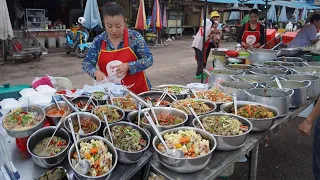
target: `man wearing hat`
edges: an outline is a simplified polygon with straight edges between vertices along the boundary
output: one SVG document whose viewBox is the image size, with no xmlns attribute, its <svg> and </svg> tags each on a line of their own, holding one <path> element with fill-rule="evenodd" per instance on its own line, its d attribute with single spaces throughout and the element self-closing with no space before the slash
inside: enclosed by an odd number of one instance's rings
<svg viewBox="0 0 320 180">
<path fill-rule="evenodd" d="M 210 43 L 208 48 L 208 52 L 207 50 L 206 52 L 206 56 L 208 59 L 209 54 L 211 51 L 209 49 L 214 48 L 218 48 L 217 43 L 214 42 L 214 36 L 215 38 L 214 32 L 213 30 L 211 35 L 210 33 L 210 39 L 211 37 Z M 212 23 L 213 25 L 215 22 L 219 22 L 220 17 L 220 13 L 219 15 L 218 11 L 212 11 L 210 15 L 210 20 Z M 221 32 L 222 28 L 221 25 L 222 24 L 218 23 L 218 28 Z"/>
</svg>

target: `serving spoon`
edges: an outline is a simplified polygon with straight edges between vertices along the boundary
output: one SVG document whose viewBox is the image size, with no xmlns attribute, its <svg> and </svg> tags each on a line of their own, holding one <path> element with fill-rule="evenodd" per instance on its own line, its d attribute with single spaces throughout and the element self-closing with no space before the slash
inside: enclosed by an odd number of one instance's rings
<svg viewBox="0 0 320 180">
<path fill-rule="evenodd" d="M 78 146 L 76 136 L 75 138 L 75 133 L 73 128 L 73 124 L 71 118 L 69 118 L 68 121 L 70 127 L 71 133 L 74 141 L 75 149 L 76 147 L 76 152 L 78 157 L 78 161 L 74 167 L 75 167 L 76 171 L 77 171 L 82 174 L 85 175 L 89 172 L 91 166 L 89 161 L 85 159 L 81 159 L 81 156 L 80 155 Z"/>
<path fill-rule="evenodd" d="M 153 115 L 157 125 L 159 125 L 158 121 L 157 116 L 153 107 L 152 102 L 148 100 L 147 102 L 149 105 L 150 111 L 151 109 L 152 115 Z"/>
<path fill-rule="evenodd" d="M 142 105 L 140 101 L 138 104 L 138 125 L 140 128 L 141 117 L 141 113 Z"/>
<path fill-rule="evenodd" d="M 194 110 L 191 106 L 192 105 L 188 104 L 187 105 L 191 112 L 194 117 L 195 117 L 202 129 L 206 131 L 202 123 L 197 115 Z"/>
<path fill-rule="evenodd" d="M 84 131 L 82 130 L 80 117 L 78 105 L 77 107 L 77 104 L 75 108 L 78 110 L 76 112 L 77 118 L 79 125 L 79 129 L 77 133 L 77 139 L 80 139 L 80 135 L 83 135 L 84 133 Z"/>
<path fill-rule="evenodd" d="M 147 112 L 144 113 L 144 114 L 147 119 L 149 123 L 152 127 L 157 135 L 161 142 L 164 146 L 166 150 L 166 153 L 170 156 L 176 158 L 183 158 L 184 156 L 184 155 L 183 151 L 175 149 L 169 149 L 169 148 L 164 140 L 161 135 L 153 121 L 149 113 Z"/>
<path fill-rule="evenodd" d="M 59 110 L 60 112 L 61 110 L 61 108 L 56 98 L 55 99 L 55 95 L 51 96 L 53 97 L 54 101 L 57 106 Z"/>
<path fill-rule="evenodd" d="M 80 109 L 82 111 L 87 111 L 87 109 L 91 102 L 93 98 L 94 94 L 92 93 L 84 108 Z"/>
<path fill-rule="evenodd" d="M 110 138 L 111 143 L 114 144 L 113 141 L 113 140 L 110 128 L 107 118 L 104 112 L 102 112 L 104 120 L 105 120 L 106 125 Z"/>
<path fill-rule="evenodd" d="M 235 115 L 238 115 L 237 110 L 237 97 L 236 93 L 233 93 L 233 100 L 235 112 Z"/>
</svg>

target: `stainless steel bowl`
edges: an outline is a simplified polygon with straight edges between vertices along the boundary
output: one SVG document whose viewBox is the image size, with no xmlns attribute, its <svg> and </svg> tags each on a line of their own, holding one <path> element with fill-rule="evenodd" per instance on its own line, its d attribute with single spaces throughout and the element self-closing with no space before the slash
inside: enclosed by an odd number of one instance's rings
<svg viewBox="0 0 320 180">
<path fill-rule="evenodd" d="M 289 80 L 303 81 L 308 80 L 312 83 L 310 85 L 307 89 L 307 94 L 308 98 L 316 97 L 319 96 L 320 92 L 320 80 L 319 76 L 310 75 L 296 74 L 293 74 L 285 76 L 282 78 Z"/>
<path fill-rule="evenodd" d="M 75 104 L 80 101 L 82 101 L 86 103 L 87 103 L 87 101 L 91 98 L 88 96 L 81 96 L 77 97 L 71 100 L 73 104 Z M 97 100 L 93 99 L 92 98 L 92 102 L 90 104 L 94 106 L 94 105 L 98 105 L 98 104 Z M 84 111 L 86 112 L 90 112 L 92 110 L 90 109 L 88 110 Z"/>
<path fill-rule="evenodd" d="M 210 113 L 212 114 L 208 114 L 200 116 L 199 117 L 199 118 L 201 122 L 203 118 L 210 116 L 226 116 L 237 119 L 244 125 L 248 126 L 248 131 L 243 133 L 244 134 L 233 136 L 224 136 L 220 135 L 212 134 L 217 140 L 217 150 L 225 151 L 234 150 L 242 147 L 244 144 L 249 134 L 249 133 L 252 129 L 252 123 L 248 120 L 245 118 L 233 114 L 223 113 Z M 197 128 L 198 128 L 198 123 L 196 119 L 193 119 L 193 126 Z"/>
<path fill-rule="evenodd" d="M 56 136 L 60 137 L 67 141 L 68 145 L 67 146 L 63 151 L 58 154 L 54 156 L 46 157 L 39 156 L 34 154 L 33 151 L 35 147 L 39 142 L 45 138 L 50 137 L 51 137 L 54 132 L 56 127 L 54 126 L 49 126 L 38 130 L 29 137 L 27 143 L 27 149 L 29 153 L 32 157 L 34 163 L 43 168 L 50 168 L 54 167 L 58 165 L 64 160 L 67 155 L 67 150 L 70 145 L 70 137 L 67 131 L 62 128 L 58 129 L 55 135 Z"/>
<path fill-rule="evenodd" d="M 4 122 L 6 121 L 10 114 L 10 113 L 5 116 L 2 122 L 2 126 L 6 131 L 9 136 L 16 138 L 21 138 L 28 137 L 36 131 L 42 128 L 44 123 L 45 118 L 45 114 L 46 114 L 44 109 L 39 106 L 34 106 L 32 105 L 28 107 L 30 108 L 24 107 L 21 108 L 25 111 L 26 111 L 33 112 L 38 113 L 41 117 L 42 115 L 42 120 L 36 125 L 28 129 L 24 130 L 12 130 L 8 129 L 4 126 Z"/>
<path fill-rule="evenodd" d="M 54 108 L 58 108 L 56 104 L 57 103 L 52 103 L 50 104 L 44 108 L 45 112 L 46 112 L 46 119 L 50 121 L 48 122 L 52 122 L 55 126 L 58 125 L 59 122 L 62 116 L 49 116 L 47 113 L 50 109 Z M 69 107 L 65 102 L 61 101 L 58 102 L 58 103 L 60 107 L 65 107 L 69 108 Z"/>
<path fill-rule="evenodd" d="M 252 124 L 252 131 L 264 131 L 269 129 L 274 123 L 276 118 L 277 119 L 279 116 L 279 112 L 277 108 L 263 104 L 249 101 L 237 101 L 237 105 L 238 109 L 246 105 L 253 105 L 257 106 L 258 105 L 262 106 L 273 113 L 275 117 L 271 118 L 260 119 L 252 118 L 247 118 Z M 226 103 L 221 106 L 221 111 L 224 113 L 232 113 L 232 111 L 231 111 L 234 106 L 234 104 L 232 103 Z"/>
<path fill-rule="evenodd" d="M 124 111 L 125 115 L 124 118 L 131 112 L 136 110 L 123 109 L 120 107 L 118 108 L 120 108 Z M 112 98 L 112 100 L 117 99 L 128 99 L 125 97 L 116 97 Z M 131 99 L 134 103 L 135 101 L 135 103 L 138 109 L 138 104 L 136 100 L 132 98 Z M 116 104 L 114 102 L 113 100 L 113 104 Z M 111 105 L 111 102 L 110 103 Z"/>
<path fill-rule="evenodd" d="M 174 94 L 178 100 L 187 98 L 187 97 L 189 93 L 189 88 L 186 86 L 179 85 L 169 84 L 165 84 L 163 85 L 157 86 L 156 89 L 162 90 L 170 86 L 176 86 L 180 87 L 187 90 L 185 91 L 187 92 L 185 92 L 178 94 Z"/>
<path fill-rule="evenodd" d="M 201 135 L 202 137 L 203 138 L 209 140 L 210 150 L 207 154 L 203 155 L 193 158 L 174 158 L 165 154 L 161 152 L 157 149 L 157 145 L 161 142 L 157 136 L 153 139 L 153 147 L 155 150 L 158 156 L 160 161 L 164 166 L 173 171 L 180 173 L 192 173 L 200 170 L 207 166 L 211 159 L 211 156 L 214 150 L 216 149 L 217 143 L 216 139 L 209 133 L 203 130 L 197 128 L 191 127 L 179 127 L 172 129 L 161 132 L 162 137 L 163 136 L 167 133 L 176 133 L 181 130 L 192 130 Z"/>
<path fill-rule="evenodd" d="M 141 93 L 138 95 L 143 99 L 147 98 L 148 97 L 152 98 L 153 101 L 151 102 L 156 102 L 156 99 L 159 98 L 160 98 L 163 93 L 164 92 L 158 91 L 149 91 Z M 170 102 L 170 105 L 173 101 L 170 97 L 166 95 L 164 99 L 163 100 Z M 170 95 L 175 98 L 177 101 L 177 97 L 173 94 Z M 159 106 L 161 106 L 160 104 Z M 169 104 L 168 106 L 170 106 Z"/>
<path fill-rule="evenodd" d="M 234 92 L 237 96 L 237 100 L 241 101 L 242 100 L 247 100 L 248 96 L 244 91 L 247 89 L 257 88 L 258 84 L 258 83 L 241 82 L 237 81 L 227 81 L 223 82 L 222 81 L 219 85 L 218 83 L 219 89 L 220 89 L 225 93 L 232 95 Z"/>
<path fill-rule="evenodd" d="M 83 118 L 90 118 L 91 122 L 95 123 L 98 126 L 96 130 L 90 133 L 84 134 L 85 135 L 80 135 L 80 138 L 94 135 L 95 134 L 96 134 L 101 127 L 101 122 L 99 118 L 95 115 L 87 112 L 79 112 L 79 115 L 80 119 Z M 78 122 L 77 115 L 77 113 L 71 113 L 65 118 L 64 125 L 67 131 L 71 134 L 71 132 L 68 121 L 66 121 L 70 118 L 71 118 L 73 123 Z M 79 132 L 75 132 L 76 136 L 78 133 Z"/>
<path fill-rule="evenodd" d="M 143 138 L 143 139 L 147 141 L 146 143 L 147 145 L 142 150 L 135 152 L 131 152 L 120 149 L 115 146 L 114 146 L 117 151 L 118 155 L 118 160 L 120 163 L 127 164 L 132 164 L 138 162 L 148 148 L 150 144 L 150 138 L 148 134 L 145 130 L 138 126 L 134 124 L 126 122 L 117 122 L 119 123 L 114 123 L 110 125 L 110 129 L 111 131 L 112 127 L 119 125 L 120 126 L 129 126 L 133 128 L 138 130 L 141 134 Z M 108 139 L 109 137 L 108 131 L 106 126 L 103 132 L 103 134 L 104 138 Z"/>
<path fill-rule="evenodd" d="M 177 127 L 179 127 L 184 126 L 184 125 L 188 119 L 188 115 L 184 112 L 181 110 L 175 108 L 169 107 L 154 107 L 154 110 L 156 114 L 157 115 L 161 113 L 166 113 L 180 117 L 183 121 L 181 123 L 174 125 L 166 126 L 156 125 L 158 130 L 160 132 Z M 152 139 L 156 134 L 155 132 L 149 123 L 144 123 L 142 120 L 140 125 L 150 131 Z M 148 108 L 144 109 L 143 108 L 141 115 L 141 121 L 144 116 L 145 111 L 146 112 L 149 112 L 151 115 L 151 110 Z M 137 118 L 137 115 L 136 116 Z"/>
<path fill-rule="evenodd" d="M 217 110 L 218 106 L 217 103 L 215 103 L 211 101 L 203 99 L 192 99 L 197 101 L 201 101 L 205 102 L 205 104 L 209 106 L 210 109 L 211 107 L 211 110 L 207 112 L 201 114 L 197 114 L 199 117 L 199 115 L 203 115 L 206 114 L 211 113 Z M 185 123 L 186 126 L 192 126 L 192 121 L 195 117 L 191 114 L 188 114 L 188 119 Z M 169 107 L 173 107 L 174 103 L 173 104 Z M 180 100 L 178 101 L 182 101 L 184 100 Z M 221 104 L 223 104 L 222 102 Z M 219 107 L 220 109 L 220 106 Z"/>
<path fill-rule="evenodd" d="M 265 86 L 266 84 L 266 82 L 274 81 L 274 80 L 271 75 L 258 75 L 260 76 L 249 74 L 244 74 L 246 75 L 242 75 L 232 76 L 239 81 L 246 82 L 254 83 L 258 83 L 260 87 L 262 85 Z"/>
<path fill-rule="evenodd" d="M 110 178 L 112 172 L 116 166 L 118 161 L 118 157 L 116 149 L 114 147 L 111 142 L 110 142 L 104 138 L 99 136 L 91 136 L 89 137 L 85 137 L 77 141 L 79 149 L 80 147 L 80 142 L 85 141 L 89 141 L 93 139 L 97 140 L 101 140 L 107 145 L 108 149 L 108 150 L 112 155 L 112 166 L 109 171 L 109 172 L 100 176 L 93 177 L 93 176 L 84 175 L 77 172 L 73 166 L 71 160 L 71 158 L 75 152 L 75 145 L 73 144 L 70 148 L 68 154 L 68 158 L 69 164 L 74 172 L 77 179 L 82 180 L 106 180 Z"/>
</svg>

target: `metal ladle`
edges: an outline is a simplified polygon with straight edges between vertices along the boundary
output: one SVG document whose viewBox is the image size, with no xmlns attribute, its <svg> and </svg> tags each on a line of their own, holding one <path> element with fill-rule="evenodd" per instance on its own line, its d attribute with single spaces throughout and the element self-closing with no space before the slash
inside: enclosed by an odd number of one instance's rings
<svg viewBox="0 0 320 180">
<path fill-rule="evenodd" d="M 139 101 L 138 106 L 138 126 L 140 126 L 141 118 L 141 113 L 142 105 Z"/>
<path fill-rule="evenodd" d="M 206 131 L 202 123 L 197 115 L 194 110 L 191 106 L 192 105 L 188 104 L 187 105 L 191 112 L 198 122 L 202 129 Z"/>
<path fill-rule="evenodd" d="M 164 146 L 168 155 L 175 158 L 183 158 L 184 156 L 184 155 L 183 151 L 175 149 L 169 149 L 169 148 L 164 140 L 161 135 L 153 121 L 149 113 L 147 112 L 144 113 L 144 114 L 147 119 L 149 123 L 152 127 L 157 135 L 161 142 Z"/>
<path fill-rule="evenodd" d="M 152 102 L 148 100 L 147 102 L 149 105 L 150 111 L 151 109 L 152 115 L 153 115 L 157 125 L 159 125 L 158 121 L 157 116 L 154 109 L 152 105 Z"/>
<path fill-rule="evenodd" d="M 233 102 L 234 100 L 233 104 L 234 102 L 235 115 L 238 115 L 237 110 L 237 97 L 236 93 L 233 93 Z"/>
<path fill-rule="evenodd" d="M 68 121 L 72 135 L 74 141 L 75 149 L 76 147 L 76 152 L 78 157 L 78 161 L 74 167 L 75 167 L 76 171 L 83 175 L 86 175 L 89 171 L 91 167 L 90 162 L 87 160 L 83 160 L 80 155 L 78 146 L 76 136 L 75 138 L 75 133 L 73 127 L 72 121 L 70 117 L 68 120 Z"/>
<path fill-rule="evenodd" d="M 113 141 L 112 134 L 111 133 L 110 126 L 109 126 L 107 118 L 104 112 L 102 112 L 104 120 L 105 120 L 106 125 L 110 138 L 111 143 L 114 144 Z"/>
<path fill-rule="evenodd" d="M 51 96 L 53 97 L 55 103 L 60 111 L 61 111 L 61 108 L 56 98 L 55 99 L 55 95 Z"/>
<path fill-rule="evenodd" d="M 77 133 L 77 139 L 80 139 L 80 135 L 83 135 L 84 133 L 84 131 L 82 130 L 80 117 L 79 110 L 78 106 L 76 105 L 77 112 L 76 110 L 77 119 L 79 124 L 79 131 Z"/>
</svg>

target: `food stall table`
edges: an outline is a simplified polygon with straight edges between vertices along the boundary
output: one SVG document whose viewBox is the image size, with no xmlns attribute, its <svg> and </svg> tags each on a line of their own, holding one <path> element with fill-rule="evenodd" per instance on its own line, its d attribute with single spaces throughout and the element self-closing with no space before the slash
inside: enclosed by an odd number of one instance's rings
<svg viewBox="0 0 320 180">
<path fill-rule="evenodd" d="M 15 143 L 15 139 L 9 136 L 5 136 L 5 141 L 9 157 L 15 166 L 21 177 L 20 179 L 27 180 L 31 180 L 38 177 L 46 172 L 47 170 L 40 167 L 35 164 L 27 151 L 22 152 L 17 148 Z M 152 156 L 152 152 L 147 150 L 140 160 L 136 163 L 129 165 L 122 164 L 118 162 L 116 167 L 113 171 L 111 175 L 110 180 L 116 179 L 127 180 L 131 178 L 140 170 L 148 165 Z M 69 164 L 67 157 L 60 166 L 66 169 L 68 173 L 69 179 L 72 180 L 76 179 L 72 170 Z M 5 179 L 2 173 L 0 173 L 0 180 Z"/>
<path fill-rule="evenodd" d="M 214 151 L 212 155 L 211 159 L 208 165 L 203 169 L 199 171 L 194 173 L 184 174 L 174 172 L 170 170 L 161 164 L 156 154 L 151 161 L 151 166 L 157 173 L 161 174 L 171 180 L 179 179 L 188 180 L 193 180 L 198 179 L 205 180 L 209 180 L 217 178 L 220 174 L 235 163 L 241 157 L 249 153 L 250 154 L 249 169 L 249 179 L 256 179 L 258 150 L 258 140 L 254 138 L 249 137 L 242 148 L 232 151 L 224 151 L 226 152 L 218 151 Z"/>
</svg>

